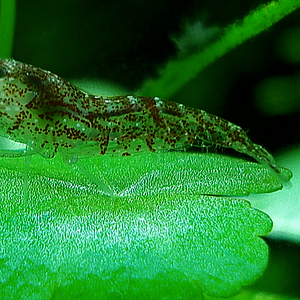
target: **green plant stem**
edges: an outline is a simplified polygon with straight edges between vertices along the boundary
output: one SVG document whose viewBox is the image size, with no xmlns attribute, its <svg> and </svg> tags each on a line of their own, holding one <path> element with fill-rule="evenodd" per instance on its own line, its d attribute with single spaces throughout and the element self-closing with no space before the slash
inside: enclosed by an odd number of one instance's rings
<svg viewBox="0 0 300 300">
<path fill-rule="evenodd" d="M 12 49 L 13 45 L 14 27 L 15 19 L 15 0 L 1 0 L 0 3 L 0 57 L 5 58 L 7 58 L 11 56 Z"/>
<path fill-rule="evenodd" d="M 250 38 L 265 30 L 293 11 L 300 7 L 300 0 L 281 0 L 277 1 L 273 1 L 265 5 L 260 5 L 256 10 L 252 11 L 246 16 L 242 22 L 236 22 L 226 28 L 222 37 L 218 40 L 210 45 L 202 51 L 184 59 L 180 59 L 169 62 L 159 73 L 158 79 L 154 80 L 148 80 L 141 88 L 138 92 L 138 94 L 150 96 L 158 96 L 164 98 L 169 98 L 181 88 L 190 80 L 196 76 L 201 70 L 221 56 Z"/>
</svg>

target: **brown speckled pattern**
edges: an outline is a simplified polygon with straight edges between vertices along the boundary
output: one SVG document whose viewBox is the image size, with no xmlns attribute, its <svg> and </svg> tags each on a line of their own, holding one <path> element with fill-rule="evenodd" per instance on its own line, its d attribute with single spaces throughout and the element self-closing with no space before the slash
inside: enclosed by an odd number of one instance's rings
<svg viewBox="0 0 300 300">
<path fill-rule="evenodd" d="M 81 156 L 90 155 L 118 154 L 124 156 L 145 151 L 153 152 L 174 149 L 185 149 L 191 146 L 200 146 L 208 143 L 231 148 L 250 156 L 277 171 L 274 159 L 265 149 L 258 145 L 252 143 L 245 133 L 239 126 L 204 111 L 186 107 L 180 104 L 165 101 L 158 98 L 127 96 L 97 96 L 86 94 L 70 83 L 54 74 L 36 67 L 13 60 L 3 59 L 0 63 L 0 135 L 28 145 L 29 151 L 34 151 L 47 158 L 53 157 L 56 153 L 60 153 L 66 162 L 73 163 Z"/>
</svg>

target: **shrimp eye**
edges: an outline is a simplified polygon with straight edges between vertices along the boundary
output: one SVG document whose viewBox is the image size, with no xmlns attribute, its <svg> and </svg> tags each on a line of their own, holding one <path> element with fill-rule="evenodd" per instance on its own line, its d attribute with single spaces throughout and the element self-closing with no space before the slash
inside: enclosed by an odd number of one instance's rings
<svg viewBox="0 0 300 300">
<path fill-rule="evenodd" d="M 0 78 L 4 78 L 6 76 L 7 72 L 6 68 L 2 66 L 0 66 Z"/>
</svg>

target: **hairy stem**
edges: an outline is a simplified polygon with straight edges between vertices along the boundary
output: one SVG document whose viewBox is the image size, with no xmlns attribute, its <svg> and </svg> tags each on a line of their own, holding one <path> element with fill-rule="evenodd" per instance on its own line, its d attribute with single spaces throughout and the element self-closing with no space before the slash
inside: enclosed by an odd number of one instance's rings
<svg viewBox="0 0 300 300">
<path fill-rule="evenodd" d="M 260 5 L 256 10 L 252 11 L 246 16 L 242 22 L 236 22 L 226 28 L 223 35 L 220 39 L 206 47 L 205 49 L 184 59 L 180 59 L 169 62 L 159 73 L 159 77 L 154 80 L 148 80 L 141 88 L 138 92 L 138 94 L 150 96 L 159 96 L 163 98 L 169 98 L 174 94 L 190 80 L 196 76 L 199 72 L 218 58 L 222 56 L 230 50 L 241 44 L 245 41 L 265 30 L 293 11 L 300 7 L 300 0 L 279 0 L 277 1 L 273 1 L 265 5 Z"/>
</svg>

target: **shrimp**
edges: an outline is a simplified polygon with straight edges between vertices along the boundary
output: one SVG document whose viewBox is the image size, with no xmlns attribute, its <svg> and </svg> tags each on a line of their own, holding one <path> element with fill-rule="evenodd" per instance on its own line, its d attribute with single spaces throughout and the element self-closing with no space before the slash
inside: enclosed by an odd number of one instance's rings
<svg viewBox="0 0 300 300">
<path fill-rule="evenodd" d="M 272 155 L 260 145 L 254 144 L 240 127 L 224 119 L 201 110 L 187 107 L 183 105 L 163 100 L 157 97 L 123 96 L 99 96 L 86 93 L 67 81 L 48 71 L 10 59 L 0 59 L 0 136 L 27 145 L 27 154 L 37 153 L 46 158 L 53 158 L 58 152 L 68 164 L 75 163 L 79 157 L 111 154 L 126 156 L 145 151 L 151 152 L 186 149 L 192 146 L 200 146 L 211 144 L 233 149 L 250 157 L 273 170 L 279 174 L 280 172 Z"/>
</svg>

